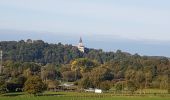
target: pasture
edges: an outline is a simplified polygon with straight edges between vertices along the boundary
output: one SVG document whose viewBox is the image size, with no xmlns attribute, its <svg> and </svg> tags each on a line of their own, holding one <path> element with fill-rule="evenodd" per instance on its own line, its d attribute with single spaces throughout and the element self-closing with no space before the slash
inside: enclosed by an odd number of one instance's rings
<svg viewBox="0 0 170 100">
<path fill-rule="evenodd" d="M 29 94 L 21 93 L 8 93 L 4 95 L 2 95 L 0 96 L 0 100 L 170 100 L 170 95 L 168 94 L 153 94 L 137 95 L 124 95 L 120 94 L 106 93 L 98 94 L 90 93 L 70 92 L 45 92 L 45 93 L 39 96 L 27 95 Z"/>
</svg>

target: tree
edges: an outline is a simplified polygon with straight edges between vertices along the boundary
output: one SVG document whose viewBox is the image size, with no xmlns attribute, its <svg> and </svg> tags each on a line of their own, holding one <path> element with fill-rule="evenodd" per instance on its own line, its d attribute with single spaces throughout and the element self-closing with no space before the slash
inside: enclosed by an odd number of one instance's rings
<svg viewBox="0 0 170 100">
<path fill-rule="evenodd" d="M 117 92 L 121 92 L 119 91 L 123 90 L 123 82 L 118 82 L 115 84 L 115 88 Z"/>
<path fill-rule="evenodd" d="M 150 79 L 150 74 L 146 74 L 146 76 L 147 80 L 145 81 L 145 74 L 141 71 L 137 71 L 130 69 L 126 71 L 125 76 L 127 88 L 129 88 L 129 89 L 132 93 L 138 88 L 141 90 L 144 88 L 143 87 L 144 81 L 145 83 L 146 84 Z M 141 94 L 141 92 L 140 90 L 140 92 Z"/>
<path fill-rule="evenodd" d="M 53 80 L 49 80 L 47 83 L 47 90 L 57 91 L 56 90 L 56 89 L 60 83 L 59 81 Z"/>
<path fill-rule="evenodd" d="M 82 78 L 79 83 L 79 86 L 85 89 L 90 88 L 94 87 L 93 86 L 92 81 L 88 78 L 90 77 L 84 77 L 86 78 Z"/>
<path fill-rule="evenodd" d="M 104 81 L 100 83 L 100 89 L 101 89 L 106 91 L 110 89 L 112 84 L 111 83 L 110 81 Z"/>
<path fill-rule="evenodd" d="M 112 80 L 114 76 L 113 74 L 109 69 L 102 66 L 98 67 L 97 67 L 92 70 L 89 75 L 89 77 L 93 84 L 95 88 L 99 88 L 100 87 L 100 83 L 107 80 Z"/>
<path fill-rule="evenodd" d="M 152 73 L 151 72 L 147 72 L 146 74 L 145 72 L 145 88 L 147 88 L 149 83 L 151 83 L 152 79 Z"/>
<path fill-rule="evenodd" d="M 30 94 L 34 94 L 35 95 L 39 93 L 42 93 L 44 90 L 45 85 L 43 83 L 40 77 L 38 76 L 32 76 L 28 78 L 24 85 L 24 91 L 29 93 Z"/>
<path fill-rule="evenodd" d="M 135 77 L 135 81 L 136 87 L 137 85 L 140 90 L 140 95 L 142 92 L 142 88 L 143 90 L 144 85 L 143 85 L 145 81 L 145 76 L 143 72 L 141 71 L 137 71 Z"/>
<path fill-rule="evenodd" d="M 78 58 L 80 59 L 75 59 L 75 60 L 71 62 L 71 70 L 74 71 L 75 71 L 76 79 L 77 81 L 78 77 L 77 79 L 78 75 L 77 77 L 78 73 L 82 73 L 80 74 L 87 72 L 88 72 L 92 69 L 97 66 L 97 63 L 89 59 L 85 58 Z"/>
<path fill-rule="evenodd" d="M 47 64 L 46 66 L 41 68 L 41 77 L 43 81 L 51 80 L 55 80 L 56 79 L 58 75 L 57 76 L 57 71 L 55 67 L 55 65 L 51 64 Z"/>
<path fill-rule="evenodd" d="M 137 88 L 134 82 L 130 81 L 127 81 L 127 90 L 128 90 L 133 94 L 135 90 L 136 92 Z"/>
<path fill-rule="evenodd" d="M 126 81 L 134 81 L 136 72 L 135 71 L 135 70 L 130 69 L 125 72 L 125 77 Z"/>
<path fill-rule="evenodd" d="M 170 95 L 170 71 L 169 69 L 168 80 L 168 92 Z"/>
<path fill-rule="evenodd" d="M 76 76 L 74 71 L 66 71 L 62 73 L 63 79 L 64 80 L 70 82 L 72 82 L 76 80 L 75 78 Z"/>
<path fill-rule="evenodd" d="M 7 91 L 7 85 L 4 78 L 0 77 L 0 94 L 6 93 Z"/>
<path fill-rule="evenodd" d="M 3 94 L 7 92 L 7 87 L 6 83 L 2 84 L 0 86 L 0 94 Z"/>
<path fill-rule="evenodd" d="M 168 75 L 159 75 L 157 79 L 157 80 L 159 83 L 159 88 L 162 89 L 167 89 L 168 87 Z"/>
</svg>

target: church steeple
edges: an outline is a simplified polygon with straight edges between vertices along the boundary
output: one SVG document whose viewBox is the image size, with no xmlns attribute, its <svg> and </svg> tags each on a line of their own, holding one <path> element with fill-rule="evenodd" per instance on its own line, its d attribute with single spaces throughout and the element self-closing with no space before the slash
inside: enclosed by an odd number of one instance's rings
<svg viewBox="0 0 170 100">
<path fill-rule="evenodd" d="M 84 50 L 85 48 L 83 44 L 82 38 L 80 36 L 80 38 L 77 48 L 78 46 L 79 51 L 83 52 L 84 54 Z"/>
<path fill-rule="evenodd" d="M 82 38 L 80 37 L 79 43 L 82 43 Z"/>
</svg>

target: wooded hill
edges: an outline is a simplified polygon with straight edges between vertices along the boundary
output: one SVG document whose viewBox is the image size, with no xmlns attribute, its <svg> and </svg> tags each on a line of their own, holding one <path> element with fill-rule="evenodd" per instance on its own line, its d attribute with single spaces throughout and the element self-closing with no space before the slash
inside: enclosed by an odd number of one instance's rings
<svg viewBox="0 0 170 100">
<path fill-rule="evenodd" d="M 24 40 L 18 41 L 2 41 L 0 42 L 0 46 L 3 51 L 3 59 L 4 61 L 8 60 L 24 62 L 34 62 L 44 64 L 50 63 L 59 64 L 66 64 L 70 63 L 70 61 L 75 59 L 78 58 L 88 58 L 96 61 L 102 64 L 109 61 L 119 61 L 124 59 L 135 58 L 139 58 L 142 60 L 150 59 L 153 60 L 168 60 L 168 58 L 164 57 L 155 56 L 151 57 L 147 56 L 141 56 L 137 54 L 133 55 L 129 54 L 131 53 L 122 52 L 121 50 L 117 50 L 116 52 L 104 52 L 103 50 L 99 49 L 100 50 L 87 48 L 85 49 L 85 53 L 80 52 L 77 48 L 77 47 L 70 45 L 66 44 L 64 45 L 60 43 L 56 44 L 48 44 L 41 40 L 37 40 L 30 42 L 31 41 L 30 39 L 25 42 Z"/>
<path fill-rule="evenodd" d="M 60 43 L 56 44 L 52 44 L 46 43 L 41 40 L 32 41 L 31 39 L 26 41 L 23 40 L 19 41 L 1 41 L 0 44 L 1 48 L 3 51 L 3 64 L 4 68 L 1 77 L 0 88 L 2 91 L 4 84 L 8 83 L 7 87 L 9 91 L 11 84 L 18 84 L 23 87 L 26 81 L 30 76 L 35 75 L 39 76 L 48 87 L 48 83 L 45 82 L 51 80 L 54 84 L 56 80 L 58 80 L 75 82 L 76 85 L 80 85 L 83 88 L 88 88 L 92 87 L 96 88 L 100 88 L 104 90 L 108 90 L 113 87 L 119 90 L 127 89 L 132 92 L 138 89 L 148 88 L 152 88 L 167 89 L 168 87 L 168 76 L 170 68 L 170 63 L 168 58 L 164 57 L 157 57 L 141 56 L 137 54 L 132 55 L 128 53 L 118 50 L 115 52 L 105 52 L 101 50 L 93 49 L 86 48 L 84 53 L 80 52 L 75 46 L 69 45 L 64 45 Z M 123 89 L 121 85 L 123 85 Z"/>
</svg>

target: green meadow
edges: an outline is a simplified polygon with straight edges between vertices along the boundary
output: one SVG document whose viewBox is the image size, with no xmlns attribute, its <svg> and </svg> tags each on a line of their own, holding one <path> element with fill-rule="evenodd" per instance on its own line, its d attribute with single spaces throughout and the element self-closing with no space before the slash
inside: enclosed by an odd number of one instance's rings
<svg viewBox="0 0 170 100">
<path fill-rule="evenodd" d="M 45 92 L 44 94 L 37 96 L 30 95 L 23 93 L 8 93 L 4 95 L 2 95 L 0 96 L 0 100 L 170 100 L 170 95 L 168 94 L 152 94 L 138 95 L 140 94 L 136 95 L 124 95 L 120 94 L 106 93 L 98 94 L 92 93 L 88 93 L 72 92 Z"/>
</svg>

